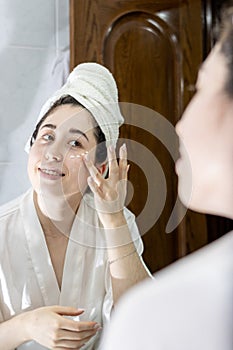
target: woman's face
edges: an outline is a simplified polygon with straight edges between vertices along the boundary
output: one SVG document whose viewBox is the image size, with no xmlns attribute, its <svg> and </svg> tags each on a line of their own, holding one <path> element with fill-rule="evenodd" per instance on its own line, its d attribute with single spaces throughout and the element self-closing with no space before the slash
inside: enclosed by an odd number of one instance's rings
<svg viewBox="0 0 233 350">
<path fill-rule="evenodd" d="M 230 147 L 229 142 L 232 142 L 232 115 L 229 119 L 229 106 L 232 102 L 229 97 L 225 94 L 224 89 L 227 73 L 227 67 L 225 58 L 217 45 L 212 51 L 200 69 L 196 86 L 197 91 L 184 113 L 182 119 L 178 123 L 176 129 L 180 139 L 180 158 L 177 162 L 176 169 L 178 175 L 179 181 L 178 189 L 181 200 L 186 206 L 194 210 L 205 212 L 211 212 L 211 206 L 213 202 L 213 197 L 217 192 L 217 188 L 219 179 L 224 179 L 223 171 L 226 170 L 223 166 L 227 151 Z"/>
<path fill-rule="evenodd" d="M 86 110 L 79 106 L 68 105 L 56 107 L 43 122 L 39 129 L 36 139 L 29 152 L 28 169 L 29 178 L 35 191 L 39 194 L 45 196 L 64 196 L 66 199 L 75 194 L 84 192 L 87 186 L 87 182 L 88 172 L 82 159 L 82 155 L 88 152 L 91 160 L 94 161 L 95 157 L 96 144 L 96 140 L 93 132 L 94 120 L 90 113 Z"/>
</svg>

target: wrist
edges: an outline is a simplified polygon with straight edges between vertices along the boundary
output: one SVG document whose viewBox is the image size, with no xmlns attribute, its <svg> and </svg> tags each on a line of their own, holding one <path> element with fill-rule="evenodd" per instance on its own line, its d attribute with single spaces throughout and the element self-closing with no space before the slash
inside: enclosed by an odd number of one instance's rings
<svg viewBox="0 0 233 350">
<path fill-rule="evenodd" d="M 9 323 L 10 328 L 14 330 L 14 341 L 17 346 L 22 344 L 30 340 L 30 339 L 27 332 L 26 319 L 25 314 L 26 316 L 27 312 L 15 316 L 13 317 L 9 320 L 5 322 L 6 327 L 8 327 L 7 323 L 8 324 Z"/>
<path fill-rule="evenodd" d="M 100 215 L 100 219 L 104 227 L 108 229 L 119 228 L 126 225 L 127 223 L 124 215 L 123 210 L 122 211 L 115 213 L 105 213 Z"/>
</svg>

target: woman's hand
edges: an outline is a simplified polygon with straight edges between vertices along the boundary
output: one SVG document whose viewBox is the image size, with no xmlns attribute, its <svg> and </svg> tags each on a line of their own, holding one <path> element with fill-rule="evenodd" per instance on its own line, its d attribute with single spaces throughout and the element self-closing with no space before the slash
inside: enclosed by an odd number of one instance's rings
<svg viewBox="0 0 233 350">
<path fill-rule="evenodd" d="M 101 328 L 99 324 L 95 322 L 84 322 L 72 320 L 62 316 L 78 316 L 84 312 L 84 310 L 78 310 L 72 307 L 54 306 L 43 307 L 25 313 L 25 327 L 28 340 L 33 340 L 50 349 L 80 349 L 89 339 L 95 335 L 97 331 Z"/>
<path fill-rule="evenodd" d="M 95 202 L 95 209 L 97 210 L 99 217 L 105 227 L 106 226 L 111 227 L 113 221 L 118 220 L 120 226 L 124 220 L 123 217 L 123 209 L 125 201 L 127 190 L 127 175 L 129 167 L 127 163 L 127 151 L 125 143 L 119 150 L 119 165 L 116 158 L 116 154 L 113 146 L 108 147 L 108 153 L 109 175 L 107 179 L 104 178 L 99 171 L 86 155 L 84 158 L 85 163 L 89 171 L 90 175 L 88 179 L 88 183 L 90 188 L 94 194 Z"/>
</svg>

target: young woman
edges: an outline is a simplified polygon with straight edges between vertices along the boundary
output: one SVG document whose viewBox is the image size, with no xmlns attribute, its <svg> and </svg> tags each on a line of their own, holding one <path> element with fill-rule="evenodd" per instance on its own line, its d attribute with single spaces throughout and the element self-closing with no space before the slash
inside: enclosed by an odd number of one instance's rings
<svg viewBox="0 0 233 350">
<path fill-rule="evenodd" d="M 188 257 L 180 260 L 163 271 L 155 275 L 155 282 L 143 283 L 123 299 L 111 321 L 109 329 L 104 338 L 103 350 L 153 349 L 160 350 L 164 349 L 181 350 L 193 349 L 231 350 L 233 342 L 233 282 L 232 278 L 233 268 L 233 231 Z M 224 20 L 223 32 L 220 39 L 200 69 L 197 81 L 197 91 L 177 126 L 177 131 L 182 143 L 180 151 L 181 156 L 176 165 L 179 181 L 179 195 L 184 204 L 190 208 L 205 213 L 217 214 L 233 219 L 233 7 L 230 7 Z M 192 182 L 192 192 L 188 187 Z"/>
<path fill-rule="evenodd" d="M 66 84 L 48 100 L 43 108 L 27 149 L 29 153 L 28 172 L 32 187 L 27 193 L 2 207 L 0 214 L 0 320 L 0 342 L 2 350 L 16 349 L 97 349 L 101 329 L 110 316 L 113 306 L 122 294 L 133 285 L 150 275 L 141 257 L 143 247 L 133 216 L 124 206 L 128 168 L 127 161 L 127 151 L 125 145 L 121 146 L 118 164 L 115 151 L 119 128 L 123 121 L 119 108 L 116 84 L 110 72 L 102 66 L 94 63 L 85 63 L 78 66 L 70 75 Z"/>
</svg>

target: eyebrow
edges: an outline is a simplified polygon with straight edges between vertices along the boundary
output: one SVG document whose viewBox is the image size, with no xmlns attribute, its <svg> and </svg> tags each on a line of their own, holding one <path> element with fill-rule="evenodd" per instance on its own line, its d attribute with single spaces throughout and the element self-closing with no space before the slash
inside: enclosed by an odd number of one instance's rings
<svg viewBox="0 0 233 350">
<path fill-rule="evenodd" d="M 50 124 L 46 124 L 42 126 L 41 129 L 46 128 L 56 129 L 56 125 Z"/>
<path fill-rule="evenodd" d="M 86 134 L 80 130 L 78 129 L 72 128 L 68 131 L 73 134 L 79 134 L 86 138 L 87 141 L 89 141 L 89 140 Z M 45 128 L 49 128 L 54 130 L 56 129 L 56 125 L 52 124 L 46 124 L 42 126 L 41 129 Z"/>
<path fill-rule="evenodd" d="M 78 129 L 71 128 L 69 131 L 70 133 L 75 134 L 79 134 L 86 138 L 87 141 L 89 141 L 89 140 L 86 134 L 80 130 Z"/>
</svg>

